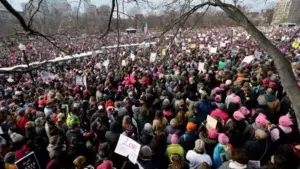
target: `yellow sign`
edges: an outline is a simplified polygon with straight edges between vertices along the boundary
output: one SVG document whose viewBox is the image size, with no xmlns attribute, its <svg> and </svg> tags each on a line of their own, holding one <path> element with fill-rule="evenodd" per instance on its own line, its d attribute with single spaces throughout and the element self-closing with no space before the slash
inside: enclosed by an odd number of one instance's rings
<svg viewBox="0 0 300 169">
<path fill-rule="evenodd" d="M 162 56 L 166 56 L 166 49 L 162 49 Z"/>
<path fill-rule="evenodd" d="M 295 49 L 299 48 L 299 44 L 300 45 L 298 42 L 294 41 L 292 44 L 292 47 Z"/>
<path fill-rule="evenodd" d="M 190 48 L 191 47 L 193 49 L 197 48 L 196 47 L 196 44 L 191 44 Z"/>
</svg>

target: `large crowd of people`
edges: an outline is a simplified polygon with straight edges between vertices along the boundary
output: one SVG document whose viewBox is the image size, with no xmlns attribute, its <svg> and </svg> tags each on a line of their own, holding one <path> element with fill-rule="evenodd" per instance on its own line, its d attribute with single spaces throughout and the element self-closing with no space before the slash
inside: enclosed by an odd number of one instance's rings
<svg viewBox="0 0 300 169">
<path fill-rule="evenodd" d="M 103 53 L 95 56 L 50 65 L 50 70 L 36 70 L 28 73 L 18 72 L 0 80 L 0 144 L 1 168 L 17 169 L 16 163 L 34 151 L 40 169 L 82 169 L 86 168 L 105 169 L 256 169 L 296 169 L 300 167 L 300 138 L 297 121 L 290 100 L 285 92 L 272 59 L 261 49 L 253 38 L 240 28 L 215 28 L 213 29 L 183 31 L 173 36 L 163 36 L 156 40 L 156 44 L 146 44 L 136 47 L 103 49 Z M 298 37 L 294 28 L 261 28 L 270 40 L 280 48 L 284 57 L 290 60 L 296 79 L 300 73 Z M 68 38 L 61 42 L 67 46 L 75 47 L 74 53 L 97 50 L 102 46 L 108 46 L 117 42 L 115 36 L 106 43 L 91 39 L 80 40 L 69 43 Z M 140 148 L 136 162 L 115 152 L 120 136 L 126 136 L 139 144 Z M 28 56 L 40 60 L 56 57 L 57 49 L 44 46 L 42 42 L 28 42 Z M 141 42 L 142 34 L 124 36 L 122 43 Z M 157 33 L 150 33 L 143 38 L 152 37 Z M 85 82 L 77 81 L 78 77 L 82 77 Z M 251 56 L 252 60 L 245 60 L 245 56 Z M 35 51 L 38 55 L 31 55 L 31 50 Z"/>
</svg>

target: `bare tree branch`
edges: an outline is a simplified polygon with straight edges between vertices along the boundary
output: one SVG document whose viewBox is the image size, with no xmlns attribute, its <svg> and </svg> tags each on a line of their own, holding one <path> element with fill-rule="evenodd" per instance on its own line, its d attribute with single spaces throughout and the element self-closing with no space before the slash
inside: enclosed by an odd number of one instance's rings
<svg viewBox="0 0 300 169">
<path fill-rule="evenodd" d="M 112 20 L 115 7 L 116 3 L 115 0 L 110 0 L 112 1 L 112 5 L 110 14 L 108 23 L 106 31 L 101 35 L 99 39 L 101 39 L 106 36 L 109 32 L 111 27 L 111 24 Z"/>
<path fill-rule="evenodd" d="M 33 30 L 30 26 L 31 25 L 27 25 L 24 18 L 22 17 L 20 13 L 15 10 L 7 0 L 0 0 L 0 1 L 3 5 L 11 14 L 15 16 L 21 25 L 23 29 L 27 32 L 29 32 L 29 35 L 34 35 L 42 37 L 45 39 L 55 47 L 62 51 L 66 52 L 65 50 L 60 47 L 52 40 L 55 40 L 51 37 L 45 35 L 37 31 Z"/>
<path fill-rule="evenodd" d="M 37 11 L 38 13 L 42 2 L 44 1 L 42 0 L 40 0 L 38 4 L 38 7 L 37 8 L 30 18 L 30 19 L 27 25 L 29 26 L 27 27 L 31 27 L 32 23 L 33 20 L 35 15 L 36 15 Z"/>
<path fill-rule="evenodd" d="M 83 0 L 80 0 L 78 5 L 76 17 L 76 21 L 78 22 L 79 18 L 79 12 L 82 1 Z M 77 32 L 78 34 L 78 24 L 76 28 Z"/>
</svg>

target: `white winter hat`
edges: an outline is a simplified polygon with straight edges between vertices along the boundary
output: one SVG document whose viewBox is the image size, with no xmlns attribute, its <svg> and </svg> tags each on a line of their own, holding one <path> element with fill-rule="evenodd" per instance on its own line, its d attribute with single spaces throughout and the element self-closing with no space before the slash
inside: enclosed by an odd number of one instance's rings
<svg viewBox="0 0 300 169">
<path fill-rule="evenodd" d="M 13 143 L 14 141 L 14 143 L 17 142 L 21 141 L 24 137 L 20 134 L 14 132 L 14 133 L 11 134 L 10 137 Z"/>
</svg>

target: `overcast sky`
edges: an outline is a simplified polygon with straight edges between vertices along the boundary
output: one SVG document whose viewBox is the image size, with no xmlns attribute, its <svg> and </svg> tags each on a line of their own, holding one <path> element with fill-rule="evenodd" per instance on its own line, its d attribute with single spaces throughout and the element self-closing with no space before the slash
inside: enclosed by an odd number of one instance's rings
<svg viewBox="0 0 300 169">
<path fill-rule="evenodd" d="M 271 4 L 275 4 L 273 3 L 279 0 L 267 0 L 267 3 L 265 3 L 265 0 L 241 0 L 243 3 L 244 4 L 248 6 L 251 10 L 255 11 L 259 11 L 262 9 L 268 8 Z M 28 0 L 9 0 L 10 3 L 18 10 L 22 10 L 21 3 L 28 2 Z M 97 6 L 97 7 L 103 5 L 111 5 L 111 0 L 91 0 L 91 3 Z M 73 6 L 78 6 L 78 4 L 79 0 L 67 0 L 72 3 L 70 4 Z M 135 7 L 136 6 L 135 3 L 132 3 L 126 7 L 126 10 L 130 10 L 130 9 Z M 156 2 L 156 5 L 159 5 L 162 1 L 166 1 L 164 0 L 151 0 L 151 2 Z M 232 0 L 226 0 L 226 2 L 232 2 Z M 198 0 L 194 0 L 194 2 L 196 1 Z M 170 0 L 167 1 L 170 2 Z"/>
</svg>

